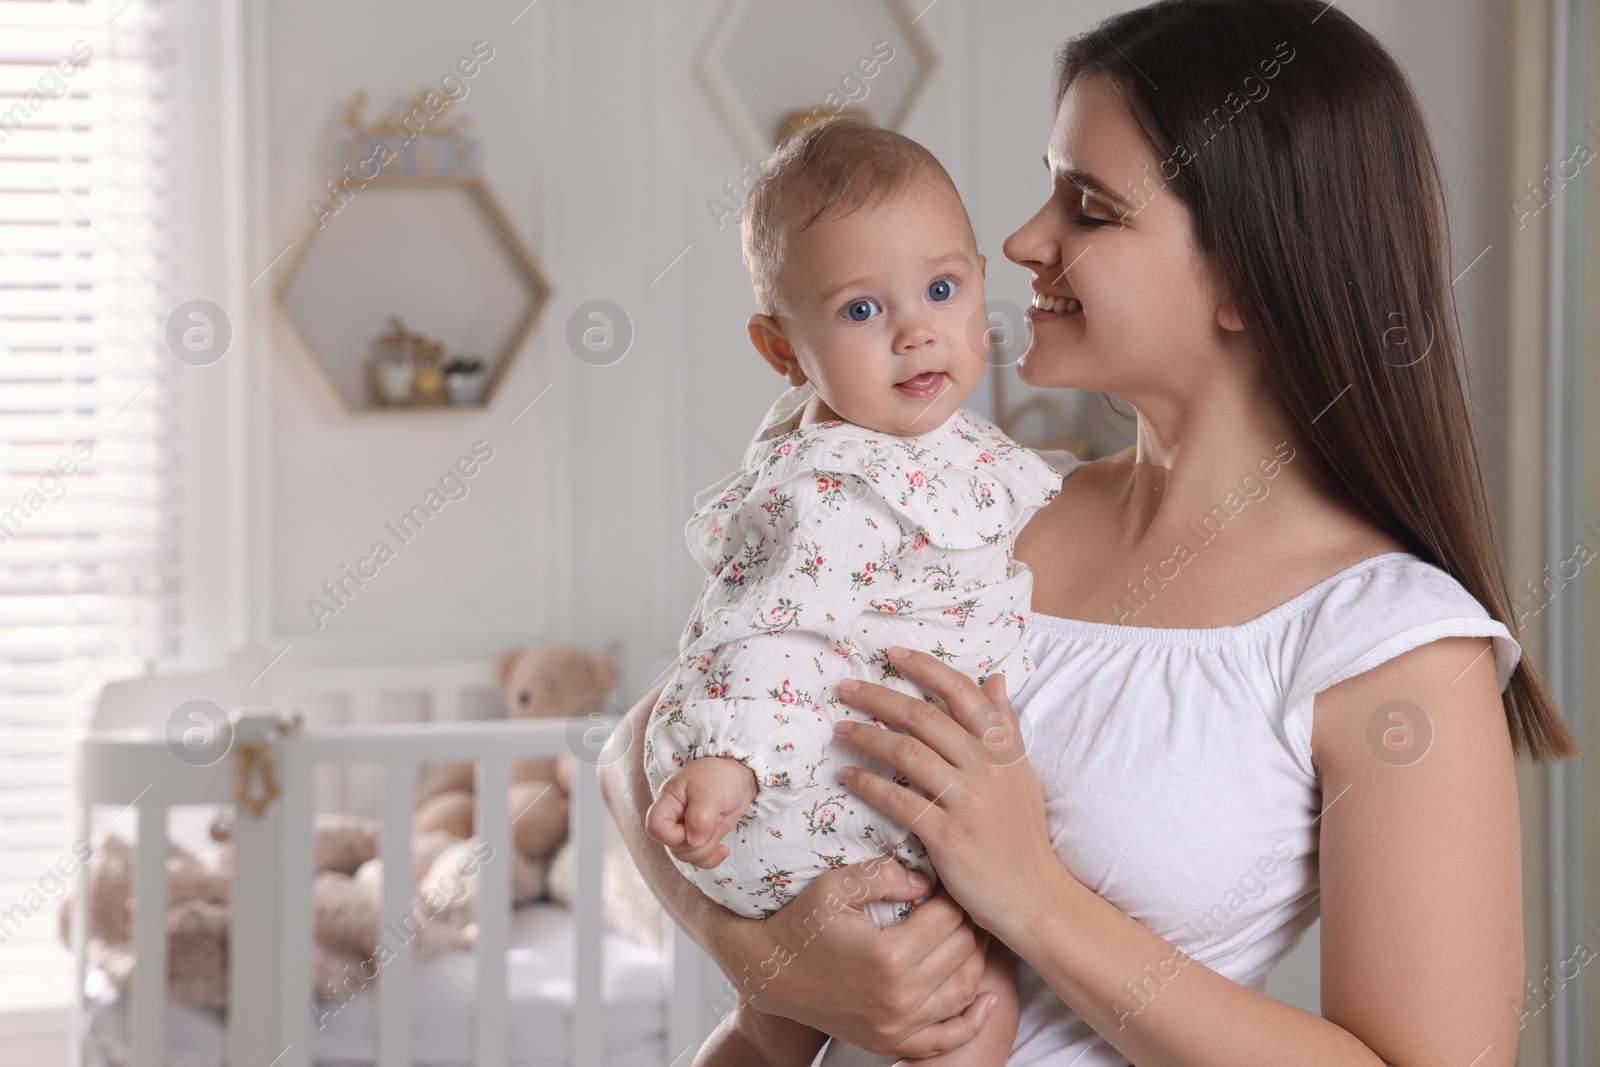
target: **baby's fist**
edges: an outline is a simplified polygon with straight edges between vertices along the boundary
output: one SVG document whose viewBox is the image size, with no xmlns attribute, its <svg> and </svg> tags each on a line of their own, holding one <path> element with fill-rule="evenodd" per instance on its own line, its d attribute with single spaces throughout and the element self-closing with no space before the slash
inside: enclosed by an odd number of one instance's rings
<svg viewBox="0 0 1600 1067">
<path fill-rule="evenodd" d="M 755 773 L 739 760 L 720 756 L 707 756 L 693 759 L 667 779 L 646 815 L 646 830 L 652 837 L 666 846 L 678 860 L 706 869 L 717 867 L 731 851 L 720 844 L 722 836 L 746 813 L 757 792 Z"/>
</svg>

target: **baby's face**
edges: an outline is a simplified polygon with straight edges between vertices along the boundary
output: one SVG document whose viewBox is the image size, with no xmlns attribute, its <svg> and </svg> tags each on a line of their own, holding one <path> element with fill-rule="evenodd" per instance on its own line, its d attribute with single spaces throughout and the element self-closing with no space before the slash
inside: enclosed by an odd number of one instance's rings
<svg viewBox="0 0 1600 1067">
<path fill-rule="evenodd" d="M 822 402 L 821 418 L 838 417 L 881 433 L 909 436 L 933 431 L 968 399 L 980 381 L 987 362 L 971 338 L 986 336 L 983 284 L 985 261 L 977 252 L 960 198 L 947 185 L 918 181 L 898 197 L 816 223 L 791 241 L 783 275 L 789 314 L 767 319 L 792 353 L 793 361 L 784 368 L 792 384 L 810 380 Z"/>
</svg>

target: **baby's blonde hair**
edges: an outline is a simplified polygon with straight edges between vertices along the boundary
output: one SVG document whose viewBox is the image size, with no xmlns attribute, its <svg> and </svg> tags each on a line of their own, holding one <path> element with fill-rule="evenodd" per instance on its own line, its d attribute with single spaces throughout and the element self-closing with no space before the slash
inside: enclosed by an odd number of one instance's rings
<svg viewBox="0 0 1600 1067">
<path fill-rule="evenodd" d="M 939 161 L 923 146 L 902 134 L 856 118 L 826 118 L 786 138 L 768 159 L 741 210 L 742 258 L 751 278 L 755 296 L 769 315 L 789 314 L 791 308 L 782 287 L 781 269 L 790 239 L 825 217 L 846 215 L 865 206 L 894 199 L 917 179 L 946 186 L 955 194 L 955 185 Z"/>
</svg>

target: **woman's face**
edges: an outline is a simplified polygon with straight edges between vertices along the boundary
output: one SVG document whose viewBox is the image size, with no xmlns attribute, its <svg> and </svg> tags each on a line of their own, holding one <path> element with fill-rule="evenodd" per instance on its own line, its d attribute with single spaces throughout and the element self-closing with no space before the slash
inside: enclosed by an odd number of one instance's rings
<svg viewBox="0 0 1600 1067">
<path fill-rule="evenodd" d="M 1062 100 L 1045 154 L 1053 185 L 1048 201 L 1003 244 L 1006 256 L 1033 273 L 1032 341 L 1018 361 L 1019 376 L 1028 384 L 1105 391 L 1139 404 L 1141 398 L 1162 395 L 1192 396 L 1231 361 L 1223 342 L 1238 323 L 1215 268 L 1191 246 L 1193 213 L 1162 181 L 1163 165 L 1111 83 L 1101 75 L 1076 78 Z M 1165 174 L 1175 175 L 1174 162 L 1165 163 Z"/>
</svg>

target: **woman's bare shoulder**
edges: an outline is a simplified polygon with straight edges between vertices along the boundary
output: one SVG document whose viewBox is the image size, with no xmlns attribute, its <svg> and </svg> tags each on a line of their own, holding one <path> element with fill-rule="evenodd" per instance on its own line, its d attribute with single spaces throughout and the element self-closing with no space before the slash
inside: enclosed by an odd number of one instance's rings
<svg viewBox="0 0 1600 1067">
<path fill-rule="evenodd" d="M 1131 469 L 1133 449 L 1129 448 L 1121 452 L 1084 460 L 1071 467 L 1063 479 L 1061 489 L 1051 506 L 1063 498 L 1082 498 L 1107 493 L 1120 476 L 1125 478 Z"/>
<path fill-rule="evenodd" d="M 1210 551 L 1190 556 L 1184 585 L 1195 603 L 1167 596 L 1142 624 L 1182 627 L 1235 624 L 1258 616 L 1264 608 L 1281 604 L 1343 570 L 1366 559 L 1409 547 L 1353 504 L 1332 493 L 1300 490 L 1285 496 L 1283 483 L 1273 487 L 1270 499 L 1284 502 L 1269 507 L 1256 503 L 1238 519 L 1229 519 L 1227 539 Z M 1190 512 L 1181 510 L 1132 540 L 1117 533 L 1126 527 L 1129 485 L 1139 475 L 1132 448 L 1074 466 L 1055 499 L 1018 534 L 1015 555 L 1034 570 L 1036 610 L 1076 618 L 1115 598 L 1124 583 L 1118 576 L 1137 572 L 1146 564 L 1170 567 L 1174 544 L 1188 544 L 1195 535 Z"/>
</svg>

